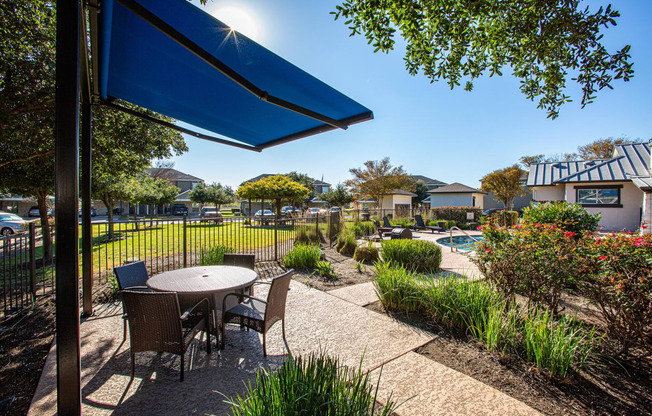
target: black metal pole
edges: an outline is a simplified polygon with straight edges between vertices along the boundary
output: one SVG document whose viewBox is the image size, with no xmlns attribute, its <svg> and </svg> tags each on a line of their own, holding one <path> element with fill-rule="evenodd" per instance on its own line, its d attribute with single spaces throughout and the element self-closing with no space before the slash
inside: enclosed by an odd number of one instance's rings
<svg viewBox="0 0 652 416">
<path fill-rule="evenodd" d="M 82 108 L 82 134 L 81 147 L 82 151 L 81 182 L 82 206 L 82 275 L 83 297 L 83 316 L 91 316 L 93 312 L 92 295 L 93 286 L 92 249 L 92 227 L 91 206 L 92 202 L 91 195 L 92 149 L 92 103 L 84 101 Z"/>
<path fill-rule="evenodd" d="M 58 0 L 57 5 L 56 73 L 55 175 L 56 221 L 56 330 L 57 362 L 57 402 L 59 415 L 81 415 L 80 351 L 78 260 L 78 212 L 79 134 L 80 59 L 79 48 L 81 0 Z"/>
</svg>

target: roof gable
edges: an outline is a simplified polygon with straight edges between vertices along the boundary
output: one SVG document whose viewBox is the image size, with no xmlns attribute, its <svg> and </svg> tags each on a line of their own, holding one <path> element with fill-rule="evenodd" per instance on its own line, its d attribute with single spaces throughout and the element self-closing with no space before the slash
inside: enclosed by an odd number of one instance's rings
<svg viewBox="0 0 652 416">
<path fill-rule="evenodd" d="M 171 181 L 183 181 L 200 182 L 204 182 L 204 180 L 200 178 L 187 174 L 172 168 L 148 168 L 147 173 L 151 176 L 155 178 L 165 179 Z"/>
<path fill-rule="evenodd" d="M 437 193 L 437 194 L 441 193 L 445 194 L 446 193 L 476 193 L 487 194 L 487 193 L 478 189 L 470 187 L 458 182 L 428 191 L 428 193 L 433 194 Z"/>
</svg>

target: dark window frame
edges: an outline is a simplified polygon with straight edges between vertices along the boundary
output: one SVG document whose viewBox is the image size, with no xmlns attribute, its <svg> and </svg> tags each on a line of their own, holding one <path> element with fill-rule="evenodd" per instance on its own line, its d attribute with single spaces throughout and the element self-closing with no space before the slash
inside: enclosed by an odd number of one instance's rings
<svg viewBox="0 0 652 416">
<path fill-rule="evenodd" d="M 621 208 L 623 207 L 621 198 L 623 185 L 589 185 L 585 186 L 576 186 L 574 187 L 576 195 L 576 202 L 581 204 L 583 207 L 592 208 Z M 614 189 L 618 191 L 617 203 L 613 204 L 588 204 L 579 202 L 579 190 L 587 190 L 592 189 L 596 190 L 601 189 Z"/>
</svg>

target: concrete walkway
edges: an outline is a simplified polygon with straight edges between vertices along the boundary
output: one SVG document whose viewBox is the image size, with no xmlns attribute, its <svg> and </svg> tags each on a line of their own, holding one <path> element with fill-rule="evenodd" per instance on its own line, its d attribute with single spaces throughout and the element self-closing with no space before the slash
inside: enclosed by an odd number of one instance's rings
<svg viewBox="0 0 652 416">
<path fill-rule="evenodd" d="M 361 362 L 363 371 L 372 371 L 372 380 L 378 380 L 377 373 L 382 366 L 379 396 L 384 401 L 393 390 L 393 399 L 399 402 L 412 398 L 399 409 L 398 415 L 532 415 L 539 414 L 529 407 L 482 383 L 417 354 L 412 351 L 433 339 L 433 335 L 361 307 L 343 298 L 369 298 L 369 284 L 348 287 L 349 296 L 340 288 L 339 297 L 292 282 L 287 305 L 288 342 L 294 355 L 323 352 L 336 356 L 346 365 L 357 368 Z M 122 338 L 121 308 L 117 305 L 111 308 L 104 307 L 97 315 L 84 321 L 81 326 L 82 348 L 82 411 L 84 415 L 131 414 L 183 415 L 188 414 L 229 414 L 228 398 L 244 393 L 246 383 L 255 381 L 255 373 L 261 369 L 275 370 L 285 357 L 279 324 L 268 333 L 268 357 L 263 359 L 260 335 L 254 332 L 241 331 L 233 325 L 227 332 L 227 347 L 221 354 L 207 355 L 198 338 L 186 356 L 190 368 L 183 383 L 178 382 L 179 358 L 168 354 L 138 353 L 135 381 L 129 384 L 129 345 L 120 345 Z M 55 351 L 53 347 L 45 366 L 28 415 L 56 415 Z M 262 289 L 257 295 L 265 296 Z"/>
</svg>

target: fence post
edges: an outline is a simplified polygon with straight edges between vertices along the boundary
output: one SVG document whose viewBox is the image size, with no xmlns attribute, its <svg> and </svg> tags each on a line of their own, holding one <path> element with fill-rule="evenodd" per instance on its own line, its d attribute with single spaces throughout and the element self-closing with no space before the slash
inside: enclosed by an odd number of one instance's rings
<svg viewBox="0 0 652 416">
<path fill-rule="evenodd" d="M 35 223 L 30 221 L 29 226 L 29 242 L 30 264 L 30 293 L 32 297 L 32 300 L 34 300 L 36 293 L 36 243 L 35 245 L 36 240 Z"/>
<path fill-rule="evenodd" d="M 277 238 L 278 224 L 279 217 L 276 215 L 274 226 L 274 260 L 278 262 L 278 242 Z"/>
<path fill-rule="evenodd" d="M 316 235 L 318 239 L 319 237 L 319 213 L 317 213 L 315 219 L 316 217 Z"/>
<path fill-rule="evenodd" d="M 183 267 L 186 268 L 187 266 L 187 214 L 184 214 L 183 217 Z"/>
</svg>

